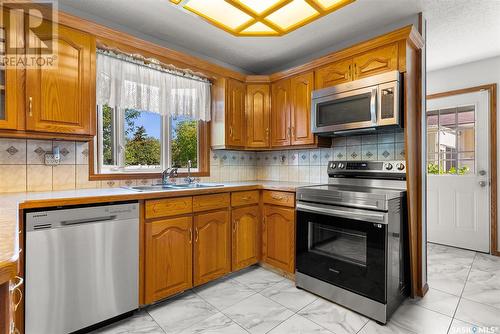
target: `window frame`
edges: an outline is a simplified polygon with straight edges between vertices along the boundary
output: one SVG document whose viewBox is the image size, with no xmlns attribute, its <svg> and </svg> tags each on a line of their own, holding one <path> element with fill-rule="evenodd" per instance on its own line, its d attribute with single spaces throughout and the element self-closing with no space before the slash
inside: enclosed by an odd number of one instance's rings
<svg viewBox="0 0 500 334">
<path fill-rule="evenodd" d="M 116 173 L 106 172 L 100 173 L 99 168 L 100 163 L 102 167 L 102 157 L 100 154 L 102 147 L 97 147 L 103 144 L 98 139 L 100 129 L 102 129 L 102 117 L 99 116 L 101 112 L 99 106 L 96 107 L 97 125 L 96 134 L 89 143 L 89 180 L 119 180 L 142 179 L 160 179 L 163 171 L 157 172 L 144 172 L 139 170 L 135 171 L 121 172 L 114 172 Z M 210 146 L 210 122 L 198 121 L 198 165 L 196 169 L 191 172 L 191 176 L 198 177 L 205 177 L 209 176 Z M 162 152 L 162 164 L 170 166 L 170 140 L 167 140 L 167 145 L 163 145 Z M 170 139 L 171 123 L 170 119 L 166 122 L 162 122 L 162 133 L 161 137 Z M 187 168 L 179 169 L 178 177 L 183 177 L 187 176 Z M 115 116 L 120 113 L 113 108 L 113 112 Z M 115 140 L 121 135 L 114 133 Z M 118 155 L 115 151 L 116 159 Z"/>
</svg>

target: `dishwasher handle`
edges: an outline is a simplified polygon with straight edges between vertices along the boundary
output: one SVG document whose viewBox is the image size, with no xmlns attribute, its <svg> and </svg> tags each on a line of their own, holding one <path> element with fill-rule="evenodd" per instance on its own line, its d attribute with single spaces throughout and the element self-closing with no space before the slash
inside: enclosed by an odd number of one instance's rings
<svg viewBox="0 0 500 334">
<path fill-rule="evenodd" d="M 118 217 L 115 215 L 111 215 L 109 216 L 98 217 L 79 219 L 61 221 L 60 224 L 63 226 L 75 225 L 82 224 L 97 222 L 100 222 L 114 220 Z"/>
</svg>

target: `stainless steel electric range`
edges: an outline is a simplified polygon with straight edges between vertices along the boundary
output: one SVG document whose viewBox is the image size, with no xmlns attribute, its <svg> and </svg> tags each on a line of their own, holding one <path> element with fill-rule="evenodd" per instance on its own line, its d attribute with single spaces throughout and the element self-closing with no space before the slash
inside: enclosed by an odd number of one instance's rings
<svg viewBox="0 0 500 334">
<path fill-rule="evenodd" d="M 296 265 L 296 286 L 302 288 L 367 316 L 381 323 L 386 323 L 389 317 L 406 297 L 409 289 L 408 248 L 406 201 L 406 170 L 404 161 L 366 161 L 360 162 L 347 161 L 343 162 L 328 162 L 329 183 L 324 185 L 302 187 L 297 190 Z"/>
</svg>

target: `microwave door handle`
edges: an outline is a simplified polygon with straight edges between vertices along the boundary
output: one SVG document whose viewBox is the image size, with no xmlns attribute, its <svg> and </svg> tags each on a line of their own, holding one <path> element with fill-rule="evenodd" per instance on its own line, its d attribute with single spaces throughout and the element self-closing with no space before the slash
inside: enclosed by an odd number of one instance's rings
<svg viewBox="0 0 500 334">
<path fill-rule="evenodd" d="M 371 96 L 370 104 L 371 120 L 372 123 L 375 127 L 377 124 L 377 99 L 378 87 L 376 87 L 372 89 Z"/>
</svg>

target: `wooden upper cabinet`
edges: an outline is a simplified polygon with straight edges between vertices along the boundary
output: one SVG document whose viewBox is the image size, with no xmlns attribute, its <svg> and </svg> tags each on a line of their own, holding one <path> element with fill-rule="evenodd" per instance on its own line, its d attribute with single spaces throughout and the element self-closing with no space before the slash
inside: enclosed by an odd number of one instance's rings
<svg viewBox="0 0 500 334">
<path fill-rule="evenodd" d="M 295 209 L 275 206 L 271 205 L 264 205 L 263 244 L 263 261 L 273 266 L 293 274 L 295 270 Z"/>
<path fill-rule="evenodd" d="M 193 237 L 192 222 L 192 217 L 183 217 L 145 223 L 145 299 L 146 303 L 151 303 L 185 290 L 192 288 L 192 241 Z"/>
<path fill-rule="evenodd" d="M 95 111 L 95 38 L 83 32 L 60 25 L 58 26 L 57 35 L 53 36 L 48 28 L 50 23 L 45 21 L 42 25 L 42 29 L 46 30 L 47 35 L 39 37 L 43 42 L 57 49 L 55 66 L 46 66 L 36 69 L 30 69 L 26 71 L 26 99 L 27 117 L 26 126 L 27 130 L 56 133 L 91 135 L 95 133 L 94 125 Z"/>
<path fill-rule="evenodd" d="M 398 44 L 394 43 L 381 47 L 375 49 L 354 57 L 353 58 L 353 79 L 359 79 L 381 73 L 396 70 L 398 69 Z"/>
<path fill-rule="evenodd" d="M 315 140 L 311 126 L 311 100 L 314 82 L 314 76 L 313 72 L 309 72 L 291 78 L 291 145 L 303 145 L 314 144 Z"/>
<path fill-rule="evenodd" d="M 194 263 L 193 268 L 194 274 L 194 285 L 196 286 L 207 282 L 222 276 L 231 271 L 231 230 L 229 212 L 228 210 L 220 210 L 220 211 L 198 214 L 194 218 Z"/>
<path fill-rule="evenodd" d="M 320 89 L 333 86 L 339 84 L 348 82 L 352 80 L 352 58 L 347 58 L 349 59 L 342 60 L 332 63 L 320 68 L 315 71 L 315 89 Z"/>
<path fill-rule="evenodd" d="M 272 84 L 272 101 L 271 124 L 271 144 L 273 147 L 288 146 L 291 144 L 290 137 L 291 124 L 290 117 L 290 92 L 291 88 L 289 79 L 284 79 Z"/>
<path fill-rule="evenodd" d="M 260 221 L 259 206 L 257 205 L 233 209 L 232 214 L 232 270 L 235 271 L 249 266 L 258 262 L 260 251 L 260 232 L 259 225 Z"/>
<path fill-rule="evenodd" d="M 264 84 L 260 85 L 248 85 L 247 88 L 246 129 L 247 127 L 247 147 L 254 148 L 265 148 L 270 146 L 270 109 L 271 105 L 270 100 L 270 86 Z"/>
<path fill-rule="evenodd" d="M 227 114 L 226 123 L 226 142 L 228 146 L 244 147 L 245 145 L 246 130 L 245 121 L 245 110 L 246 88 L 245 84 L 237 80 L 229 79 L 227 82 L 227 93 L 226 91 L 227 99 L 226 110 Z"/>
<path fill-rule="evenodd" d="M 20 121 L 25 119 L 19 118 L 19 106 L 18 99 L 22 97 L 20 93 L 21 81 L 22 77 L 17 69 L 13 66 L 0 69 L 0 129 L 8 129 L 15 130 L 21 126 Z M 4 15 L 4 11 L 9 11 L 4 7 L 0 9 L 0 15 L 7 19 L 6 22 L 2 22 L 1 30 L 4 38 L 0 40 L 1 49 L 6 50 L 8 45 L 23 45 L 22 22 L 22 17 L 12 12 Z"/>
</svg>

